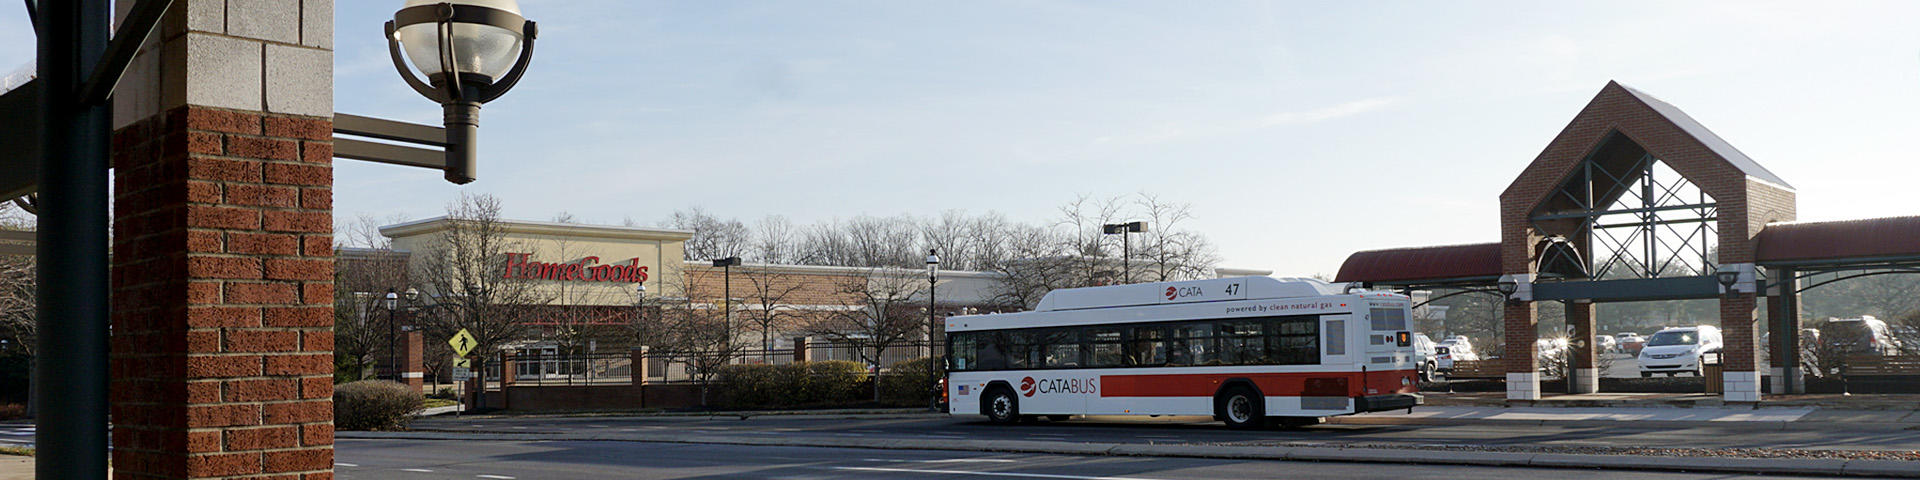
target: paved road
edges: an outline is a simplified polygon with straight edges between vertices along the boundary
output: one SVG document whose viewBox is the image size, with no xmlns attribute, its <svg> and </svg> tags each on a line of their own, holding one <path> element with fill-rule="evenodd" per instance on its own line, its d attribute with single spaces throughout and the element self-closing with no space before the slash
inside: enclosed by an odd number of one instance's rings
<svg viewBox="0 0 1920 480">
<path fill-rule="evenodd" d="M 1404 478 L 1501 478 L 1675 479 L 1775 478 L 1760 476 L 1486 467 L 1194 459 L 1150 457 L 1083 456 L 790 447 L 667 444 L 631 442 L 559 441 L 441 441 L 341 439 L 336 446 L 336 479 L 470 479 L 515 480 L 605 478 L 674 479 L 762 478 L 771 479 L 889 479 L 914 478 L 1107 480 L 1292 478 L 1341 479 Z"/>
<path fill-rule="evenodd" d="M 613 436 L 686 432 L 711 436 L 804 436 L 840 438 L 993 439 L 1116 443 L 1148 443 L 1330 446 L 1368 444 L 1529 446 L 1533 445 L 1678 448 L 1781 448 L 1855 450 L 1920 450 L 1920 431 L 1854 431 L 1815 429 L 1759 432 L 1739 425 L 1679 427 L 1639 426 L 1630 421 L 1608 426 L 1584 426 L 1493 423 L 1445 426 L 1367 425 L 1325 425 L 1294 431 L 1278 430 L 1234 431 L 1202 417 L 1103 417 L 1011 426 L 992 425 L 967 417 L 921 416 L 906 418 L 853 418 L 819 415 L 736 417 L 516 417 L 479 420 L 438 417 L 415 422 L 416 430 L 523 433 L 587 433 Z"/>
</svg>

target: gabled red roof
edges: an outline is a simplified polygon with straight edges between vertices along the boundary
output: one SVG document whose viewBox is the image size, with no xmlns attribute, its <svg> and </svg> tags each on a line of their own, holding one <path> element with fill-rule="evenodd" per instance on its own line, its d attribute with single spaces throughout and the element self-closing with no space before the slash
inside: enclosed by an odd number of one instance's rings
<svg viewBox="0 0 1920 480">
<path fill-rule="evenodd" d="M 1421 247 L 1365 251 L 1352 254 L 1341 267 L 1334 282 L 1405 283 L 1420 281 L 1436 282 L 1441 281 L 1495 278 L 1501 275 L 1500 243 Z"/>
<path fill-rule="evenodd" d="M 1854 259 L 1865 260 L 1880 258 L 1920 256 L 1920 216 L 1888 217 L 1839 221 L 1776 223 L 1767 225 L 1756 237 L 1756 262 L 1763 264 L 1777 264 L 1809 261 Z"/>
</svg>

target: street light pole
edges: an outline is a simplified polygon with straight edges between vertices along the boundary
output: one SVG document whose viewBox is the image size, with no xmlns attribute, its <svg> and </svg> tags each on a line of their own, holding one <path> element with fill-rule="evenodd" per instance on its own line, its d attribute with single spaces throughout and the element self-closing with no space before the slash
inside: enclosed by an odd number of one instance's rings
<svg viewBox="0 0 1920 480">
<path fill-rule="evenodd" d="M 1123 272 L 1120 284 L 1131 284 L 1130 265 L 1131 254 L 1130 249 L 1130 233 L 1142 232 L 1146 231 L 1146 223 L 1142 221 L 1135 221 L 1121 224 L 1106 224 L 1102 226 L 1104 234 L 1121 234 L 1123 239 Z"/>
<path fill-rule="evenodd" d="M 398 296 L 394 289 L 390 288 L 384 298 L 384 306 L 388 312 L 389 336 L 389 355 L 388 369 L 389 377 L 396 382 L 400 381 L 396 345 L 397 331 L 395 317 L 395 311 L 398 305 Z"/>
<path fill-rule="evenodd" d="M 939 378 L 943 365 L 935 355 L 934 334 L 936 327 L 936 317 L 935 310 L 937 306 L 936 298 L 937 278 L 940 260 L 937 254 L 937 249 L 930 249 L 926 261 L 929 283 L 928 298 L 927 338 L 928 346 L 928 365 L 930 385 L 930 410 L 937 411 L 939 407 Z"/>
</svg>

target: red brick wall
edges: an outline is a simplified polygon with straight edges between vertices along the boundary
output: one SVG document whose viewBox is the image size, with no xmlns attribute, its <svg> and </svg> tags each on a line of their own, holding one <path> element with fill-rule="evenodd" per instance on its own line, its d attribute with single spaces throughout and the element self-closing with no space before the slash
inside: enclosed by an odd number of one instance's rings
<svg viewBox="0 0 1920 480">
<path fill-rule="evenodd" d="M 1749 294 L 1720 298 L 1720 314 L 1723 339 L 1723 367 L 1725 371 L 1755 371 L 1757 366 L 1756 348 L 1758 337 L 1755 320 L 1757 297 Z"/>
<path fill-rule="evenodd" d="M 1537 356 L 1535 341 L 1538 337 L 1536 330 L 1536 306 L 1531 302 L 1507 302 L 1504 308 L 1503 320 L 1504 326 L 1504 341 L 1506 345 L 1502 359 L 1508 373 L 1538 373 Z"/>
<path fill-rule="evenodd" d="M 114 295 L 112 354 L 113 461 L 115 478 L 332 478 L 332 379 L 331 121 L 325 118 L 277 116 L 184 106 L 115 132 L 115 200 L 112 272 Z"/>
</svg>

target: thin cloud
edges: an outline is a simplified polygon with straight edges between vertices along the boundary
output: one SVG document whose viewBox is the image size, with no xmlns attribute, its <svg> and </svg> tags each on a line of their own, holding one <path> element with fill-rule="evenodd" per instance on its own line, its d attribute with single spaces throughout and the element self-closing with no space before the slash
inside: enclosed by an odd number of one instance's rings
<svg viewBox="0 0 1920 480">
<path fill-rule="evenodd" d="M 1352 101 L 1316 109 L 1301 111 L 1279 112 L 1256 118 L 1213 122 L 1165 123 L 1129 136 L 1102 136 L 1091 141 L 1095 145 L 1114 144 L 1137 145 L 1159 144 L 1242 134 L 1274 127 L 1309 125 L 1378 111 L 1399 104 L 1399 99 L 1392 97 L 1375 97 Z"/>
<path fill-rule="evenodd" d="M 1313 110 L 1298 112 L 1283 112 L 1270 115 L 1262 119 L 1260 126 L 1265 127 L 1310 124 L 1372 112 L 1386 108 L 1397 103 L 1397 99 L 1390 97 L 1376 97 L 1349 102 Z"/>
</svg>

